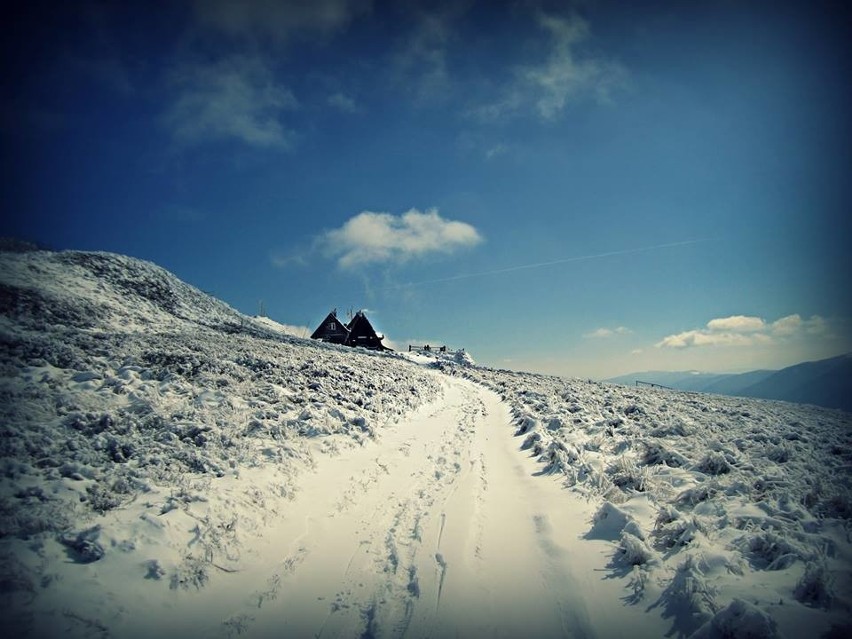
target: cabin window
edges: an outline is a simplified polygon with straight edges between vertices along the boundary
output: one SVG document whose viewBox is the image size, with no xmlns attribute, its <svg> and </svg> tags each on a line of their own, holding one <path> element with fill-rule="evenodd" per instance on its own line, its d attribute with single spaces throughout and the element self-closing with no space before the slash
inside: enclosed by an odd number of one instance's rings
<svg viewBox="0 0 852 639">
<path fill-rule="evenodd" d="M 328 325 L 328 330 L 333 331 L 337 330 L 336 329 L 336 323 L 334 322 L 330 322 Z"/>
</svg>

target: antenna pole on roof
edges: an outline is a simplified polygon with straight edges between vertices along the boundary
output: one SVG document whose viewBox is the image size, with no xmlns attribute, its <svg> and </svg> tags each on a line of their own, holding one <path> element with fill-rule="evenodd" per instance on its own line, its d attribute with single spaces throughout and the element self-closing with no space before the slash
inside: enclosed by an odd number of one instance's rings
<svg viewBox="0 0 852 639">
<path fill-rule="evenodd" d="M 265 313 L 264 302 L 263 300 L 259 300 L 259 316 L 261 317 L 265 317 L 266 315 Z"/>
</svg>

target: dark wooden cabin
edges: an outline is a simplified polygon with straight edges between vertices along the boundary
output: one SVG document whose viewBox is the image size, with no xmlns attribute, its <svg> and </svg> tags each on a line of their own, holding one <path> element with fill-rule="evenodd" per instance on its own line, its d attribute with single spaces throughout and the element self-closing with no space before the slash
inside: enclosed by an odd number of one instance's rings
<svg viewBox="0 0 852 639">
<path fill-rule="evenodd" d="M 311 336 L 311 339 L 316 339 L 327 342 L 338 344 L 346 344 L 349 337 L 349 328 L 341 321 L 336 317 L 336 309 L 330 312 Z"/>
<path fill-rule="evenodd" d="M 358 311 L 347 326 L 349 333 L 347 344 L 351 346 L 358 346 L 376 350 L 388 350 L 382 343 L 383 336 L 379 336 L 367 318 L 363 311 Z"/>
<path fill-rule="evenodd" d="M 358 311 L 346 325 L 340 321 L 335 310 L 327 316 L 311 336 L 311 338 L 331 343 L 361 347 L 376 350 L 391 350 L 382 344 L 383 336 L 379 336 L 363 311 Z"/>
</svg>

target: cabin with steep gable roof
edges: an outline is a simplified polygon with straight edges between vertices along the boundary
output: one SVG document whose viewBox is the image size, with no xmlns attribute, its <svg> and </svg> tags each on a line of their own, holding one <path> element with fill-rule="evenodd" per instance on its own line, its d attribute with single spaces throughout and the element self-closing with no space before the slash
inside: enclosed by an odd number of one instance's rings
<svg viewBox="0 0 852 639">
<path fill-rule="evenodd" d="M 336 314 L 337 312 L 335 308 L 325 318 L 311 336 L 311 339 L 315 339 L 326 342 L 337 344 L 346 344 L 349 337 L 349 329 L 346 324 L 338 319 Z"/>
<path fill-rule="evenodd" d="M 330 343 L 361 347 L 373 350 L 392 350 L 381 342 L 385 337 L 378 335 L 363 311 L 359 310 L 348 323 L 344 324 L 338 317 L 336 309 L 327 316 L 311 336 L 311 339 L 315 339 Z"/>
</svg>

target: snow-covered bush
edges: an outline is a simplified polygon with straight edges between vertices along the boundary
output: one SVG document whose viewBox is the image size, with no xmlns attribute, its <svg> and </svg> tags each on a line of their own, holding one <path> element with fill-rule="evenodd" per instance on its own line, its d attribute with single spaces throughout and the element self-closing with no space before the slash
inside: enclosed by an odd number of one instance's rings
<svg viewBox="0 0 852 639">
<path fill-rule="evenodd" d="M 69 554 L 73 560 L 82 563 L 91 563 L 99 560 L 103 558 L 105 551 L 103 546 L 99 539 L 101 535 L 101 526 L 95 526 L 77 533 L 69 533 L 61 536 L 60 540 L 67 548 Z"/>
<path fill-rule="evenodd" d="M 833 587 L 833 579 L 829 571 L 824 557 L 819 557 L 807 563 L 803 574 L 796 584 L 793 594 L 797 600 L 809 606 L 824 608 L 829 608 L 834 600 Z"/>
<path fill-rule="evenodd" d="M 170 578 L 170 586 L 172 590 L 182 589 L 187 590 L 193 588 L 197 590 L 205 586 L 209 580 L 209 572 L 211 557 L 191 554 L 185 556 L 183 560 L 173 571 Z"/>
<path fill-rule="evenodd" d="M 618 539 L 625 528 L 629 523 L 633 521 L 632 517 L 622 509 L 608 501 L 604 501 L 595 514 L 592 521 L 592 527 L 586 536 L 590 538 L 614 540 Z"/>
<path fill-rule="evenodd" d="M 516 419 L 517 428 L 516 435 L 521 435 L 533 432 L 539 427 L 539 421 L 536 419 L 528 415 L 519 415 Z"/>
<path fill-rule="evenodd" d="M 701 566 L 701 559 L 693 555 L 689 555 L 677 566 L 673 578 L 663 592 L 660 598 L 665 607 L 667 615 L 673 617 L 683 617 L 678 624 L 681 628 L 687 628 L 702 624 L 709 620 L 717 611 L 718 607 L 715 601 L 716 590 L 708 583 Z"/>
<path fill-rule="evenodd" d="M 709 451 L 696 466 L 696 470 L 700 472 L 715 476 L 730 473 L 734 466 L 732 456 L 719 451 Z"/>
<path fill-rule="evenodd" d="M 657 441 L 644 441 L 645 451 L 641 459 L 641 463 L 648 466 L 659 465 L 664 465 L 677 468 L 683 466 L 686 462 L 685 458 L 681 455 L 668 449 L 661 443 Z"/>
<path fill-rule="evenodd" d="M 699 503 L 712 499 L 718 492 L 718 485 L 705 483 L 687 489 L 679 493 L 674 499 L 674 503 L 682 507 L 686 506 L 691 507 Z"/>
<path fill-rule="evenodd" d="M 650 472 L 647 467 L 643 467 L 639 466 L 629 458 L 622 456 L 617 461 L 608 471 L 611 478 L 612 483 L 623 491 L 632 491 L 643 492 L 647 490 L 649 485 Z"/>
<path fill-rule="evenodd" d="M 747 534 L 733 541 L 733 545 L 737 548 L 751 561 L 752 565 L 759 569 L 770 570 L 782 570 L 787 568 L 796 561 L 806 559 L 812 554 L 803 547 L 794 542 L 789 535 L 783 537 L 771 531 L 762 531 Z"/>
<path fill-rule="evenodd" d="M 782 464 L 790 460 L 795 454 L 794 449 L 788 444 L 783 443 L 779 444 L 766 446 L 766 458 L 777 463 Z"/>
<path fill-rule="evenodd" d="M 776 622 L 764 611 L 753 605 L 736 597 L 729 605 L 722 609 L 691 635 L 691 639 L 776 639 L 779 635 Z"/>
<path fill-rule="evenodd" d="M 576 475 L 572 471 L 580 457 L 580 453 L 572 445 L 564 443 L 560 441 L 550 441 L 545 449 L 541 451 L 539 459 L 545 463 L 544 472 L 553 473 L 557 472 L 571 476 L 576 480 Z"/>
<path fill-rule="evenodd" d="M 632 594 L 625 599 L 632 605 L 639 603 L 644 598 L 646 589 L 649 579 L 649 571 L 644 569 L 639 565 L 633 565 L 630 576 L 628 587 Z"/>
<path fill-rule="evenodd" d="M 622 531 L 619 543 L 619 551 L 622 561 L 630 565 L 639 566 L 647 564 L 653 561 L 656 555 L 654 551 L 649 547 L 645 541 L 627 531 Z"/>
<path fill-rule="evenodd" d="M 676 511 L 668 513 L 663 517 L 658 516 L 657 523 L 653 532 L 658 548 L 669 549 L 687 546 L 696 539 L 699 535 L 707 532 L 705 525 L 697 518 L 693 516 L 682 517 L 678 512 L 674 519 L 668 518 L 675 515 Z"/>
</svg>

